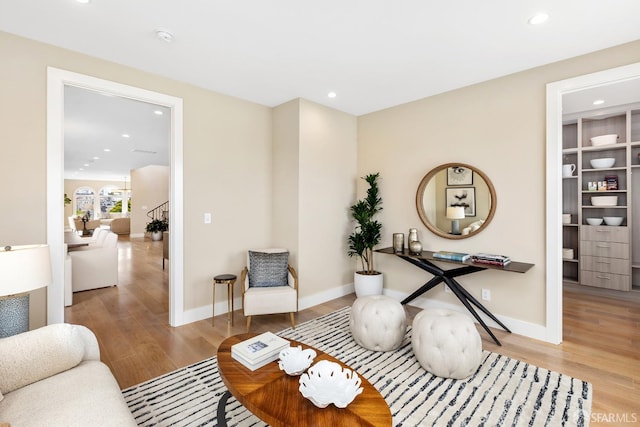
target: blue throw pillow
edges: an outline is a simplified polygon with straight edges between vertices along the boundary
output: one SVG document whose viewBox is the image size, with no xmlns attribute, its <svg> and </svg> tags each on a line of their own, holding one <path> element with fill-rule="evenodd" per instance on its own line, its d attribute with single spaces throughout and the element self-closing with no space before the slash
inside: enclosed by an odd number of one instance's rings
<svg viewBox="0 0 640 427">
<path fill-rule="evenodd" d="M 249 251 L 249 261 L 250 265 L 249 274 L 249 287 L 263 287 L 288 286 L 288 252 L 269 253 L 253 251 Z"/>
</svg>

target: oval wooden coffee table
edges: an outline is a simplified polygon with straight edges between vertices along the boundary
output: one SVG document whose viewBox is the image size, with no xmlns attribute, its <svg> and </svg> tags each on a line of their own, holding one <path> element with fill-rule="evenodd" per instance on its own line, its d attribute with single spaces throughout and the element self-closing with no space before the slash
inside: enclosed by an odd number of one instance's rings
<svg viewBox="0 0 640 427">
<path fill-rule="evenodd" d="M 226 401 L 231 394 L 246 408 L 259 418 L 273 427 L 286 426 L 297 427 L 306 425 L 335 427 L 339 425 L 356 426 L 373 426 L 378 427 L 391 426 L 392 418 L 390 410 L 385 400 L 375 388 L 361 375 L 363 392 L 354 399 L 346 408 L 340 409 L 331 404 L 325 408 L 318 408 L 310 401 L 302 396 L 299 390 L 299 376 L 290 376 L 280 369 L 276 360 L 253 372 L 231 357 L 231 346 L 258 334 L 240 334 L 225 339 L 218 348 L 217 357 L 220 375 L 228 390 L 220 399 L 217 412 L 219 426 L 226 426 L 225 413 Z M 317 353 L 314 364 L 321 360 L 328 360 L 338 363 L 344 368 L 351 368 L 328 354 L 314 348 Z M 300 342 L 289 340 L 292 346 L 302 345 L 303 349 L 312 347 Z"/>
</svg>

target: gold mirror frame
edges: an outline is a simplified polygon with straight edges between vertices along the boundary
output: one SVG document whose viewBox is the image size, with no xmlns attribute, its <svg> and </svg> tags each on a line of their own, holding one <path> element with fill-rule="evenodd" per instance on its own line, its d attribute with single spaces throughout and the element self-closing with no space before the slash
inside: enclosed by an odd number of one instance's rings
<svg viewBox="0 0 640 427">
<path fill-rule="evenodd" d="M 449 239 L 465 239 L 476 235 L 487 227 L 494 217 L 497 205 L 497 198 L 495 189 L 490 179 L 480 170 L 470 165 L 462 163 L 447 163 L 436 167 L 424 176 L 418 187 L 416 195 L 416 207 L 420 218 L 424 225 L 433 233 L 441 237 Z M 467 168 L 473 171 L 474 175 L 483 179 L 488 189 L 490 200 L 490 204 L 489 211 L 482 225 L 476 230 L 465 235 L 455 235 L 439 228 L 429 220 L 423 201 L 425 189 L 432 179 L 441 171 L 445 171 L 451 167 L 462 167 Z M 447 208 L 445 206 L 435 208 L 442 212 Z M 444 186 L 447 188 L 456 188 L 454 187 Z"/>
</svg>

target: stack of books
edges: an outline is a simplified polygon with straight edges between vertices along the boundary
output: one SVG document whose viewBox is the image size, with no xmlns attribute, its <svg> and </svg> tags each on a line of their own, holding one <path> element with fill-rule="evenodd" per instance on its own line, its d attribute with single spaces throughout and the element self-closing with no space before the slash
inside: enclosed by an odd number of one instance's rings
<svg viewBox="0 0 640 427">
<path fill-rule="evenodd" d="M 471 257 L 471 255 L 466 253 L 453 252 L 447 251 L 439 251 L 433 253 L 433 257 L 436 258 L 447 260 L 459 261 L 460 262 L 465 261 Z"/>
<path fill-rule="evenodd" d="M 511 262 L 511 260 L 508 256 L 491 254 L 483 253 L 472 254 L 471 258 L 474 263 L 488 264 L 491 265 L 504 266 Z"/>
<path fill-rule="evenodd" d="M 231 350 L 231 357 L 252 371 L 262 367 L 269 363 L 278 359 L 280 351 L 285 348 L 289 347 L 290 342 L 270 332 L 266 332 L 259 335 L 236 344 L 232 345 Z"/>
</svg>

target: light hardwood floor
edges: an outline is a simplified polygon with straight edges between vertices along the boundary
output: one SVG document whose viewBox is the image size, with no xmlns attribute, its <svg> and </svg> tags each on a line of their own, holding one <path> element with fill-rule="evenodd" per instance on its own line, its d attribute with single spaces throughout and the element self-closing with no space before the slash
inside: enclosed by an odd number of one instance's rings
<svg viewBox="0 0 640 427">
<path fill-rule="evenodd" d="M 228 325 L 226 313 L 215 318 L 215 326 L 207 319 L 176 328 L 168 327 L 168 270 L 162 270 L 162 243 L 145 239 L 120 236 L 120 286 L 75 293 L 73 306 L 65 308 L 65 318 L 67 322 L 85 325 L 95 332 L 99 342 L 102 360 L 111 368 L 122 389 L 215 355 L 218 344 L 225 338 L 245 331 L 245 319 L 240 309 L 236 309 L 234 326 Z M 545 368 L 561 372 L 591 382 L 595 391 L 591 417 L 593 425 L 640 425 L 640 304 L 632 301 L 624 301 L 564 290 L 564 343 L 556 346 L 499 330 L 493 330 L 504 346 L 496 346 L 487 334 L 479 328 L 484 349 L 506 355 Z M 351 304 L 355 298 L 353 294 L 298 312 L 295 322 L 300 323 Z M 288 315 L 257 316 L 252 322 L 252 332 L 277 331 L 290 327 Z M 419 309 L 407 305 L 407 312 L 410 321 Z M 212 275 L 229 272 L 212 271 Z"/>
</svg>

